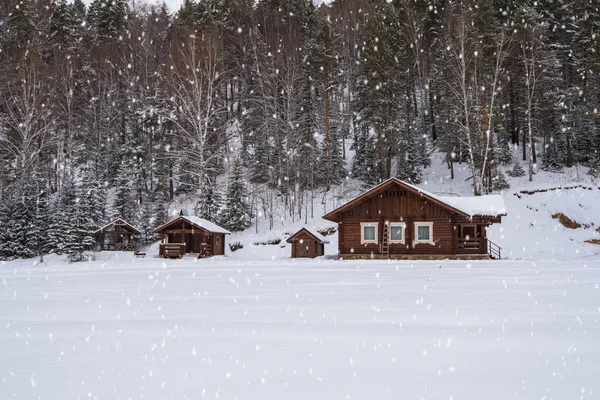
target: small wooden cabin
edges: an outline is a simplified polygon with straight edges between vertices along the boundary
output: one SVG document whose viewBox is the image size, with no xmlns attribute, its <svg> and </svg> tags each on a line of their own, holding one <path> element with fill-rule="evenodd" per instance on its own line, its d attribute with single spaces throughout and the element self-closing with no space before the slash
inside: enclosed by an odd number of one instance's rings
<svg viewBox="0 0 600 400">
<path fill-rule="evenodd" d="M 314 258 L 324 255 L 324 245 L 330 242 L 327 239 L 317 232 L 309 228 L 304 227 L 289 237 L 286 241 L 292 244 L 292 258 Z"/>
<path fill-rule="evenodd" d="M 492 224 L 501 222 L 501 217 L 507 214 L 502 196 L 495 195 L 472 197 L 456 197 L 438 196 L 405 182 L 392 178 L 380 184 L 324 216 L 323 218 L 338 223 L 339 258 L 348 259 L 388 258 L 401 259 L 474 259 L 501 258 L 501 249 L 486 237 L 486 228 Z"/>
<path fill-rule="evenodd" d="M 117 219 L 102 227 L 95 232 L 98 237 L 99 250 L 112 251 L 136 251 L 136 236 L 140 235 L 141 231 L 122 219 Z"/>
<path fill-rule="evenodd" d="M 231 232 L 207 220 L 194 216 L 179 215 L 179 217 L 157 228 L 152 232 L 155 234 L 160 234 L 161 240 L 159 248 L 159 255 L 162 257 L 182 257 L 187 253 L 193 253 L 202 258 L 225 254 L 225 235 Z"/>
</svg>

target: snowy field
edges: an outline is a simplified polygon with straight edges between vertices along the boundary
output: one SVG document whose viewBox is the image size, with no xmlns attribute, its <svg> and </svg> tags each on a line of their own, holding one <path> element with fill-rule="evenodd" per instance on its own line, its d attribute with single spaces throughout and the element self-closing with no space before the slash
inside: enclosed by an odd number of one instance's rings
<svg viewBox="0 0 600 400">
<path fill-rule="evenodd" d="M 203 260 L 133 259 L 130 254 L 102 253 L 98 262 L 69 264 L 52 255 L 45 266 L 32 266 L 32 259 L 4 263 L 0 269 L 0 400 L 9 399 L 395 399 L 600 399 L 600 258 L 584 257 L 569 261 L 410 262 L 309 260 L 299 261 L 282 260 L 248 261 L 235 256 Z"/>
</svg>

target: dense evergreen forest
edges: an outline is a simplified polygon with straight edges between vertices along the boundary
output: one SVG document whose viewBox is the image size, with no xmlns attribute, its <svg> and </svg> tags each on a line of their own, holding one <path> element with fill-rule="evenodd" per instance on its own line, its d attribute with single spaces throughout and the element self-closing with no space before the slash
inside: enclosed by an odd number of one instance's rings
<svg viewBox="0 0 600 400">
<path fill-rule="evenodd" d="M 122 0 L 94 0 L 87 6 L 79 0 L 0 0 L 0 258 L 29 257 L 48 252 L 76 254 L 94 243 L 93 230 L 116 216 L 142 227 L 144 241 L 152 240 L 151 229 L 168 218 L 169 203 L 177 196 L 186 194 L 197 200 L 196 214 L 236 231 L 250 227 L 253 208 L 268 210 L 274 196 L 284 199 L 290 213 L 300 212 L 316 191 L 325 192 L 350 177 L 368 186 L 393 176 L 417 184 L 434 151 L 443 154 L 452 177 L 455 162 L 468 165 L 476 196 L 503 188 L 507 184 L 501 167 L 510 168 L 515 153 L 532 181 L 538 168 L 559 172 L 576 164 L 588 166 L 591 174 L 600 174 L 600 6 L 597 0 L 338 0 L 317 7 L 309 0 L 187 0 L 175 14 L 166 7 Z"/>
</svg>

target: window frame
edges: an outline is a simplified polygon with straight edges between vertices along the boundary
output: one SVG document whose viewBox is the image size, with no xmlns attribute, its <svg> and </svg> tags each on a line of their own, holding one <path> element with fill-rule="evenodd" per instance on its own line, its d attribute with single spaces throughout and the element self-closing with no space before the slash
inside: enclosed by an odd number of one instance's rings
<svg viewBox="0 0 600 400">
<path fill-rule="evenodd" d="M 414 223 L 415 229 L 415 234 L 413 243 L 416 245 L 417 244 L 429 244 L 433 245 L 435 244 L 433 240 L 433 222 L 426 222 L 422 221 L 424 222 L 416 222 Z M 420 226 L 425 226 L 429 227 L 429 239 L 427 240 L 419 240 L 418 235 L 418 230 Z"/>
<path fill-rule="evenodd" d="M 404 222 L 390 222 L 389 224 L 388 235 L 388 239 L 390 244 L 405 244 L 406 234 L 406 223 Z M 392 239 L 392 227 L 402 227 L 402 240 L 396 240 Z"/>
<path fill-rule="evenodd" d="M 361 244 L 378 244 L 378 227 L 379 223 L 377 222 L 362 222 L 360 223 L 361 235 Z M 364 235 L 364 228 L 366 227 L 374 227 L 375 229 L 375 239 L 373 240 L 365 240 Z"/>
</svg>

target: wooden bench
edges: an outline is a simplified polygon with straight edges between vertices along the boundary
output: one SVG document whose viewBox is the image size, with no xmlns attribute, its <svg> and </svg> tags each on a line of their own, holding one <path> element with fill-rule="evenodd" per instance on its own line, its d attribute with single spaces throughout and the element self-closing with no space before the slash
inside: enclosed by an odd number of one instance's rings
<svg viewBox="0 0 600 400">
<path fill-rule="evenodd" d="M 146 257 L 146 253 L 145 252 L 135 251 L 135 257 L 139 257 L 144 258 Z"/>
<path fill-rule="evenodd" d="M 160 253 L 161 257 L 166 258 L 182 258 L 185 253 L 185 245 L 181 243 L 167 243 L 165 244 L 160 244 Z"/>
</svg>

